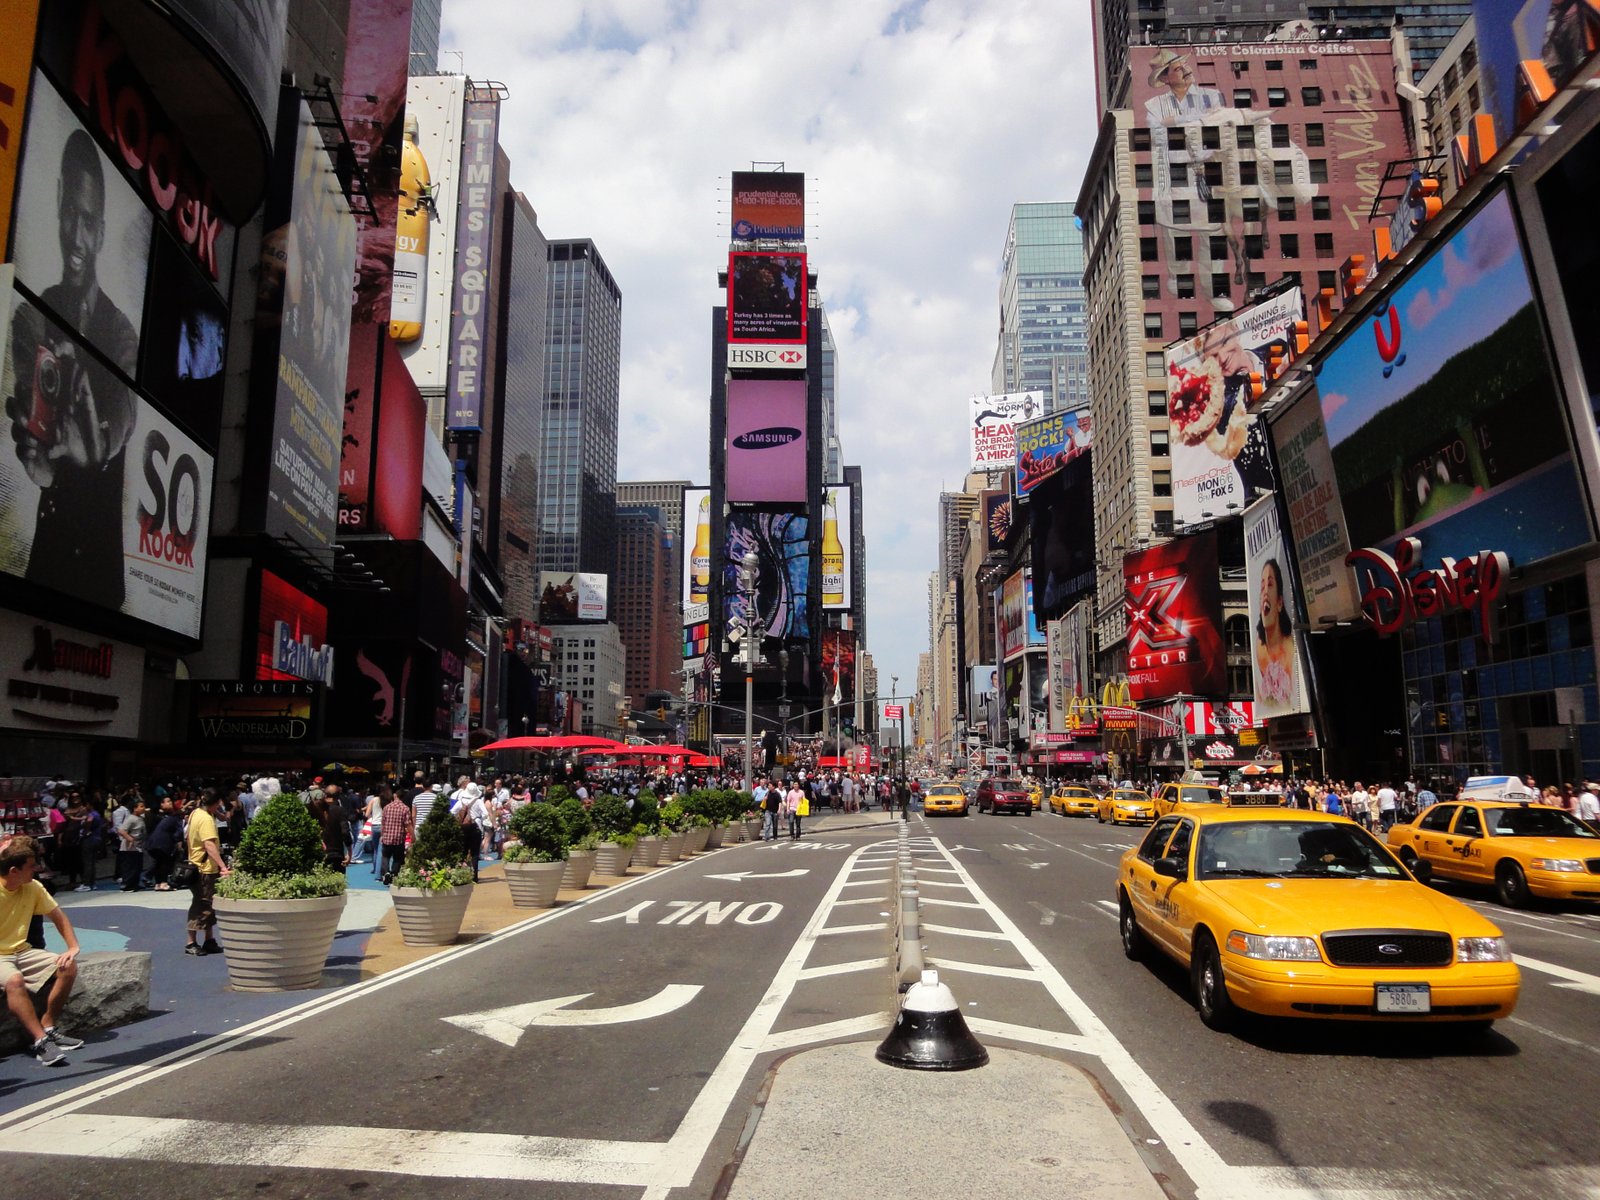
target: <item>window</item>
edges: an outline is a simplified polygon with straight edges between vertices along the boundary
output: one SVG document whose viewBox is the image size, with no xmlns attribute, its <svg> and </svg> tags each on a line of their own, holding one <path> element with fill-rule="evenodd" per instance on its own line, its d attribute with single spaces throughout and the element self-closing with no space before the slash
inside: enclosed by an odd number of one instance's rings
<svg viewBox="0 0 1600 1200">
<path fill-rule="evenodd" d="M 1288 148 L 1291 143 L 1289 126 L 1282 124 L 1273 124 L 1271 134 L 1271 145 L 1276 148 Z"/>
<path fill-rule="evenodd" d="M 1167 398 L 1165 392 L 1152 390 L 1147 392 L 1147 403 L 1149 415 L 1156 416 L 1163 416 L 1167 414 Z"/>
<path fill-rule="evenodd" d="M 1225 623 L 1225 641 L 1227 652 L 1247 653 L 1251 650 L 1249 617 L 1242 615 L 1235 615 L 1228 618 Z"/>
<path fill-rule="evenodd" d="M 1247 222 L 1255 222 L 1261 220 L 1261 208 L 1259 198 L 1248 198 L 1241 201 L 1241 215 L 1243 220 Z"/>
<path fill-rule="evenodd" d="M 1226 221 L 1226 212 L 1225 201 L 1218 199 L 1211 199 L 1207 202 L 1207 221 L 1214 225 L 1218 225 Z"/>
<path fill-rule="evenodd" d="M 1152 482 L 1152 495 L 1156 497 L 1170 497 L 1172 493 L 1172 476 L 1169 470 L 1158 470 L 1152 472 L 1151 478 Z"/>
<path fill-rule="evenodd" d="M 1219 235 L 1209 237 L 1208 245 L 1211 259 L 1216 260 L 1226 260 L 1228 253 L 1227 237 Z"/>
<path fill-rule="evenodd" d="M 1148 151 L 1150 147 L 1150 131 L 1145 128 L 1135 128 L 1130 130 L 1129 137 L 1129 143 L 1131 151 Z"/>
<path fill-rule="evenodd" d="M 1268 87 L 1267 92 L 1269 107 L 1283 107 L 1287 105 L 1287 90 L 1282 87 Z"/>
<path fill-rule="evenodd" d="M 1147 862 L 1152 862 L 1159 857 L 1179 820 L 1177 817 L 1169 816 L 1157 821 L 1139 847 L 1138 857 Z"/>
<path fill-rule="evenodd" d="M 1328 182 L 1328 168 L 1326 159 L 1309 159 L 1310 182 L 1321 184 Z"/>
<path fill-rule="evenodd" d="M 1327 290 L 1332 291 L 1335 287 L 1335 272 L 1330 270 L 1318 271 L 1318 291 Z"/>
<path fill-rule="evenodd" d="M 1276 204 L 1278 220 L 1291 222 L 1296 219 L 1296 203 L 1292 197 L 1279 197 Z"/>
<path fill-rule="evenodd" d="M 1185 130 L 1181 127 L 1171 127 L 1167 132 L 1167 149 L 1172 150 L 1185 150 L 1186 142 Z"/>
<path fill-rule="evenodd" d="M 1273 165 L 1273 173 L 1274 183 L 1281 186 L 1293 184 L 1293 163 L 1289 160 L 1276 160 Z"/>
<path fill-rule="evenodd" d="M 1246 287 L 1247 293 L 1253 293 L 1262 289 L 1265 287 L 1265 277 L 1264 273 L 1255 271 L 1246 272 Z"/>
<path fill-rule="evenodd" d="M 1456 810 L 1456 806 L 1447 804 L 1439 804 L 1427 809 L 1418 825 L 1422 829 L 1435 832 L 1443 832 L 1447 830 Z"/>
<path fill-rule="evenodd" d="M 1218 272 L 1212 274 L 1211 293 L 1213 298 L 1226 298 L 1230 296 L 1230 289 L 1231 279 L 1227 272 Z"/>
<path fill-rule="evenodd" d="M 1271 71 L 1283 71 L 1283 62 L 1280 60 L 1268 60 L 1266 64 L 1266 70 Z"/>
<path fill-rule="evenodd" d="M 1459 811 L 1453 831 L 1455 834 L 1476 837 L 1482 837 L 1482 826 L 1478 811 L 1475 807 L 1464 805 L 1459 807 Z"/>
<path fill-rule="evenodd" d="M 1228 686 L 1230 695 L 1237 695 L 1248 696 L 1252 694 L 1253 686 L 1252 671 L 1250 666 L 1246 664 L 1235 664 L 1227 667 Z"/>
<path fill-rule="evenodd" d="M 1160 457 L 1166 457 L 1169 452 L 1169 436 L 1167 431 L 1161 430 L 1155 430 L 1150 432 L 1150 449 L 1153 456 Z"/>
<path fill-rule="evenodd" d="M 1319 256 L 1332 255 L 1334 251 L 1333 236 L 1331 232 L 1319 232 L 1314 235 L 1314 249 Z"/>
<path fill-rule="evenodd" d="M 1141 280 L 1142 292 L 1142 298 L 1147 300 L 1160 298 L 1160 281 L 1158 276 L 1152 275 L 1144 275 Z"/>
<path fill-rule="evenodd" d="M 1474 112 L 1481 111 L 1481 101 L 1479 85 L 1475 82 L 1469 85 L 1468 92 L 1468 96 L 1469 106 Z"/>
<path fill-rule="evenodd" d="M 1247 234 L 1244 240 L 1246 258 L 1254 259 L 1259 258 L 1265 253 L 1265 237 L 1260 234 Z"/>
<path fill-rule="evenodd" d="M 1192 821 L 1186 819 L 1181 821 L 1169 843 L 1163 857 L 1178 859 L 1183 868 L 1185 879 L 1188 874 L 1188 864 L 1192 845 L 1194 826 Z"/>
<path fill-rule="evenodd" d="M 1195 277 L 1191 274 L 1179 274 L 1176 278 L 1176 292 L 1179 299 L 1192 299 L 1195 295 Z"/>
<path fill-rule="evenodd" d="M 1221 148 L 1220 129 L 1217 125 L 1207 125 L 1202 127 L 1201 132 L 1202 145 L 1204 149 L 1216 150 Z"/>
<path fill-rule="evenodd" d="M 1252 160 L 1245 160 L 1238 164 L 1240 183 L 1246 186 L 1253 186 L 1258 182 L 1257 163 Z"/>
<path fill-rule="evenodd" d="M 1207 184 L 1213 188 L 1220 188 L 1223 184 L 1223 170 L 1221 162 L 1212 162 L 1204 163 L 1203 176 Z"/>
<path fill-rule="evenodd" d="M 1155 205 L 1153 200 L 1139 200 L 1136 206 L 1138 223 L 1143 225 L 1155 223 Z"/>
<path fill-rule="evenodd" d="M 1193 257 L 1193 238 L 1189 236 L 1173 237 L 1173 258 L 1177 261 L 1190 261 Z"/>
<path fill-rule="evenodd" d="M 1134 172 L 1135 185 L 1139 187 L 1153 187 L 1153 172 L 1151 164 L 1145 162 L 1135 163 Z"/>
<path fill-rule="evenodd" d="M 1321 147 L 1325 145 L 1324 125 L 1318 123 L 1308 123 L 1305 127 L 1305 141 L 1307 146 L 1316 147 Z"/>
<path fill-rule="evenodd" d="M 1197 332 L 1198 325 L 1197 314 L 1193 312 L 1179 312 L 1178 324 L 1180 336 L 1191 336 Z"/>
<path fill-rule="evenodd" d="M 1235 140 L 1237 148 L 1246 149 L 1253 149 L 1256 145 L 1254 127 L 1249 125 L 1240 125 L 1235 127 Z"/>
<path fill-rule="evenodd" d="M 1321 106 L 1323 102 L 1323 93 L 1320 87 L 1313 86 L 1301 88 L 1302 105 L 1306 107 L 1314 107 Z"/>
<path fill-rule="evenodd" d="M 1285 258 L 1294 258 L 1299 256 L 1299 249 L 1298 234 L 1279 234 L 1280 255 Z"/>
<path fill-rule="evenodd" d="M 1148 338 L 1161 338 L 1163 334 L 1163 328 L 1162 313 L 1147 311 L 1144 315 L 1144 335 Z"/>
<path fill-rule="evenodd" d="M 1169 181 L 1172 187 L 1185 187 L 1188 183 L 1188 166 L 1184 163 L 1169 163 Z"/>
<path fill-rule="evenodd" d="M 1318 70 L 1319 60 L 1312 58 L 1307 59 L 1300 59 L 1297 64 L 1301 72 Z"/>
<path fill-rule="evenodd" d="M 1248 108 L 1254 105 L 1254 89 L 1246 87 L 1244 88 L 1235 88 L 1232 93 L 1233 105 L 1237 108 Z"/>
<path fill-rule="evenodd" d="M 1146 352 L 1146 378 L 1161 379 L 1166 379 L 1166 368 L 1163 352 Z"/>
<path fill-rule="evenodd" d="M 1154 237 L 1141 237 L 1139 241 L 1140 247 L 1140 259 L 1144 262 L 1158 262 L 1158 239 Z"/>
<path fill-rule="evenodd" d="M 1312 215 L 1314 220 L 1331 220 L 1331 200 L 1327 197 L 1313 197 L 1312 202 Z"/>
<path fill-rule="evenodd" d="M 1191 213 L 1190 202 L 1185 199 L 1175 199 L 1172 203 L 1173 220 L 1175 224 L 1184 225 L 1190 223 Z"/>
</svg>

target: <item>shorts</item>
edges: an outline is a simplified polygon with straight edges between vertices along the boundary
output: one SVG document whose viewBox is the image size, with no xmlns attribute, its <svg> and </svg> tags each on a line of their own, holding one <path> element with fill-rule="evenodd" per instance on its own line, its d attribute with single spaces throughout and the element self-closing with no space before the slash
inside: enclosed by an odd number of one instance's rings
<svg viewBox="0 0 1600 1200">
<path fill-rule="evenodd" d="M 58 968 L 59 954 L 27 946 L 12 954 L 0 956 L 0 984 L 7 982 L 13 975 L 21 975 L 29 992 L 37 993 L 53 978 Z"/>
</svg>

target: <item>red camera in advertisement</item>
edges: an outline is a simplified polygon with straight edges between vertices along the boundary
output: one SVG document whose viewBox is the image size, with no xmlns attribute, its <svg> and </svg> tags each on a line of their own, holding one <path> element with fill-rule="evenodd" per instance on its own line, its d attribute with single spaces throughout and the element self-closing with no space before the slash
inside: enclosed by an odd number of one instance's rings
<svg viewBox="0 0 1600 1200">
<path fill-rule="evenodd" d="M 1136 701 L 1186 694 L 1217 695 L 1226 692 L 1226 667 L 1222 639 L 1217 547 L 1213 532 L 1180 538 L 1126 557 L 1124 561 L 1125 608 L 1128 630 L 1128 672 L 1131 697 Z"/>
</svg>

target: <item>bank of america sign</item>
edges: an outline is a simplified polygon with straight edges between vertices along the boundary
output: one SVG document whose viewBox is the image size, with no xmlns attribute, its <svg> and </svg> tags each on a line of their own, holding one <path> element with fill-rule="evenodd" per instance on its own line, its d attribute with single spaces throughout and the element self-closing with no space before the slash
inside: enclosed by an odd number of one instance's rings
<svg viewBox="0 0 1600 1200">
<path fill-rule="evenodd" d="M 783 345 L 729 345 L 728 350 L 728 368 L 739 370 L 804 370 L 807 365 L 807 352 L 805 346 Z"/>
</svg>

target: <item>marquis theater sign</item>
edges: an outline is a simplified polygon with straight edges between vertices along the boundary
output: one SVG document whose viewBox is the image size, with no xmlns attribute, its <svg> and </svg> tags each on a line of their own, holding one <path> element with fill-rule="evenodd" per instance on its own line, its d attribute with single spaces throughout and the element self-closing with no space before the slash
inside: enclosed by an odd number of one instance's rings
<svg viewBox="0 0 1600 1200">
<path fill-rule="evenodd" d="M 1360 590 L 1360 608 L 1367 621 L 1382 635 L 1392 634 L 1420 619 L 1456 612 L 1476 612 L 1480 637 L 1490 640 L 1490 617 L 1511 572 L 1511 559 L 1503 552 L 1482 550 L 1461 560 L 1445 556 L 1436 568 L 1424 568 L 1418 562 L 1421 546 L 1419 539 L 1405 536 L 1396 544 L 1393 556 L 1379 549 L 1367 548 L 1351 552 L 1345 561 L 1355 570 Z"/>
</svg>

